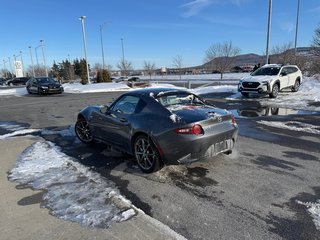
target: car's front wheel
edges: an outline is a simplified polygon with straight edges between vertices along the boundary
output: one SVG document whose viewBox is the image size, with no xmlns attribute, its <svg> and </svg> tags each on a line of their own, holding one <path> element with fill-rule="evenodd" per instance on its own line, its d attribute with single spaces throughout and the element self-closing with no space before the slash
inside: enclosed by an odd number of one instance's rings
<svg viewBox="0 0 320 240">
<path fill-rule="evenodd" d="M 274 84 L 272 88 L 272 92 L 268 95 L 272 98 L 276 98 L 278 96 L 279 90 L 279 85 L 278 84 Z"/>
<path fill-rule="evenodd" d="M 142 171 L 146 173 L 150 173 L 158 170 L 160 167 L 161 162 L 160 157 L 158 151 L 150 138 L 144 135 L 139 135 L 136 139 L 134 143 L 134 154 L 139 167 Z"/>
<path fill-rule="evenodd" d="M 89 144 L 93 142 L 93 138 L 90 130 L 88 122 L 83 118 L 79 118 L 76 123 L 75 126 L 75 132 L 78 138 L 83 142 L 87 144 Z"/>
</svg>

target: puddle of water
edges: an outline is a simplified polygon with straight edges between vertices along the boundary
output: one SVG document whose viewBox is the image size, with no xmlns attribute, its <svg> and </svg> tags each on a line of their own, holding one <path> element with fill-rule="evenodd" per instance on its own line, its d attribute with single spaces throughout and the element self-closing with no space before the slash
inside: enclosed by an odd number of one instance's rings
<svg viewBox="0 0 320 240">
<path fill-rule="evenodd" d="M 232 109 L 230 110 L 235 117 L 242 117 L 249 118 L 253 117 L 274 116 L 279 116 L 298 115 L 307 115 L 319 113 L 317 112 L 307 111 L 303 110 L 298 110 L 286 108 L 281 108 L 264 106 L 260 106 L 258 107 L 250 107 L 246 108 Z"/>
</svg>

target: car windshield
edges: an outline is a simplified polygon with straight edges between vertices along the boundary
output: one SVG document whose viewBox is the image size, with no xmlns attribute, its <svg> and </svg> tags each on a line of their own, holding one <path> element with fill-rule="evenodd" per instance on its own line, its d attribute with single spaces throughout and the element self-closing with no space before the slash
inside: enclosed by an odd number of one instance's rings
<svg viewBox="0 0 320 240">
<path fill-rule="evenodd" d="M 55 83 L 57 82 L 53 79 L 49 78 L 37 78 L 37 81 L 40 83 Z"/>
<path fill-rule="evenodd" d="M 260 68 L 256 70 L 256 71 L 251 74 L 253 76 L 262 76 L 269 75 L 269 76 L 273 75 L 277 75 L 279 73 L 280 69 L 280 67 L 263 67 L 265 68 Z"/>
<path fill-rule="evenodd" d="M 174 105 L 202 105 L 204 104 L 202 100 L 197 97 L 196 95 L 189 93 L 173 93 L 171 94 L 159 93 L 157 97 L 156 96 L 156 100 L 164 106 L 166 107 Z"/>
</svg>

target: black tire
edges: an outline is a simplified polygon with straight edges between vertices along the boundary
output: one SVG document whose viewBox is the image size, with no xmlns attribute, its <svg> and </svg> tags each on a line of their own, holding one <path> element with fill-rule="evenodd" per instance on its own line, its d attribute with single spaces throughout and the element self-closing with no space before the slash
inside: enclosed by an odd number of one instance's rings
<svg viewBox="0 0 320 240">
<path fill-rule="evenodd" d="M 294 86 L 292 88 L 292 92 L 297 92 L 298 91 L 300 86 L 300 82 L 298 78 L 295 82 Z"/>
<path fill-rule="evenodd" d="M 150 138 L 144 135 L 140 135 L 135 139 L 134 144 L 134 155 L 136 159 L 138 165 L 142 171 L 146 173 L 150 173 L 156 171 L 160 169 L 161 165 L 160 155 L 159 155 L 158 151 Z"/>
<path fill-rule="evenodd" d="M 76 135 L 79 139 L 81 141 L 84 143 L 89 144 L 94 142 L 89 126 L 88 122 L 83 118 L 79 118 L 76 123 L 75 126 L 75 131 Z"/>
<path fill-rule="evenodd" d="M 241 92 L 242 96 L 247 97 L 249 96 L 249 93 L 247 93 Z"/>
<path fill-rule="evenodd" d="M 268 95 L 272 98 L 276 98 L 278 96 L 279 90 L 279 85 L 278 84 L 274 84 L 272 88 L 272 92 Z"/>
<path fill-rule="evenodd" d="M 31 94 L 33 93 L 31 92 L 29 87 L 26 87 L 28 93 Z"/>
</svg>

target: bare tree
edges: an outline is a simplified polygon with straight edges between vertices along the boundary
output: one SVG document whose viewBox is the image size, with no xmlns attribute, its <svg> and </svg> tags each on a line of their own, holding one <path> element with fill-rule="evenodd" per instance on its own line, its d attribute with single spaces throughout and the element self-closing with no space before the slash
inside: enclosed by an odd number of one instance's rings
<svg viewBox="0 0 320 240">
<path fill-rule="evenodd" d="M 316 56 L 310 64 L 309 69 L 309 74 L 312 75 L 320 74 L 320 24 L 315 30 L 315 35 L 313 36 L 313 40 L 311 45 L 313 54 Z"/>
<path fill-rule="evenodd" d="M 121 60 L 117 66 L 120 70 L 121 71 L 121 75 L 128 77 L 127 76 L 129 75 L 130 71 L 134 70 L 133 69 L 132 64 L 130 61 L 125 60 Z"/>
<path fill-rule="evenodd" d="M 209 69 L 210 67 L 212 71 L 219 71 L 221 76 L 221 80 L 223 78 L 223 74 L 230 68 L 235 58 L 234 57 L 238 55 L 240 53 L 240 49 L 236 47 L 234 47 L 231 41 L 222 44 L 221 43 L 215 44 L 210 46 L 206 52 L 205 60 L 209 65 Z"/>
<path fill-rule="evenodd" d="M 180 78 L 181 81 L 182 70 L 183 62 L 183 57 L 180 55 L 179 55 L 174 58 L 173 59 L 173 65 L 178 71 Z"/>
<path fill-rule="evenodd" d="M 274 46 L 271 52 L 273 54 L 272 59 L 272 60 L 274 63 L 283 64 L 294 64 L 295 62 L 295 53 L 292 46 L 293 46 L 292 42 L 291 42 L 280 45 Z"/>
<path fill-rule="evenodd" d="M 144 61 L 144 69 L 145 73 L 149 75 L 151 81 L 151 77 L 154 72 L 156 68 L 155 63 L 151 63 L 151 62 Z"/>
</svg>

